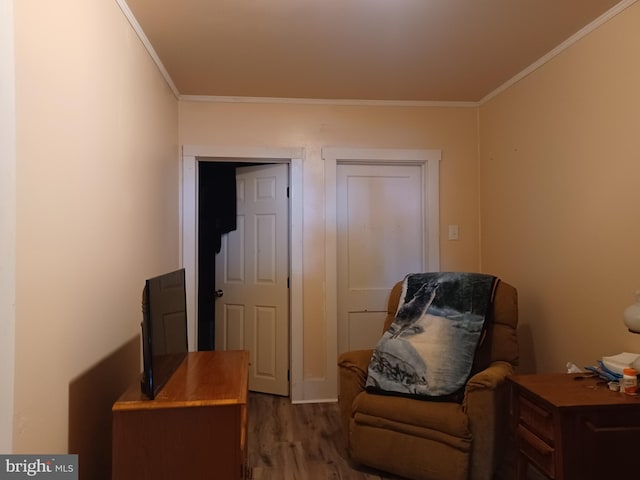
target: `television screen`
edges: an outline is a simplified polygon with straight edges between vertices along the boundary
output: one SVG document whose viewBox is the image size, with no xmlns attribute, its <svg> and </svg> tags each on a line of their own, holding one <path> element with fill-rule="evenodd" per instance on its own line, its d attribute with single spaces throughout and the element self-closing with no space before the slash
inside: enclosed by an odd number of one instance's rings
<svg viewBox="0 0 640 480">
<path fill-rule="evenodd" d="M 143 371 L 141 383 L 142 392 L 152 400 L 185 357 L 188 351 L 187 332 L 185 269 L 174 271 L 146 280 L 143 292 L 142 306 L 143 314 L 142 329 Z"/>
</svg>

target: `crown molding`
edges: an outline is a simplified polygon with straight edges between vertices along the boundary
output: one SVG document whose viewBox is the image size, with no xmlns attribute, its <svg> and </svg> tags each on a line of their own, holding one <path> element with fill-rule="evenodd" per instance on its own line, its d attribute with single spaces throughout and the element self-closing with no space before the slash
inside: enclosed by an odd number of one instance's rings
<svg viewBox="0 0 640 480">
<path fill-rule="evenodd" d="M 324 99 L 302 98 L 260 97 L 226 96 L 186 95 L 180 95 L 179 99 L 182 101 L 203 102 L 224 103 L 249 103 L 272 104 L 289 104 L 347 106 L 404 107 L 427 107 L 470 108 L 479 107 L 479 102 L 453 101 L 415 101 L 393 100 L 371 100 L 349 99 Z"/>
<path fill-rule="evenodd" d="M 481 106 L 535 71 L 547 63 L 577 42 L 616 16 L 638 0 L 624 0 L 619 3 L 580 30 L 539 59 L 528 67 L 523 70 L 481 99 L 478 103 Z"/>
<path fill-rule="evenodd" d="M 116 2 L 127 19 L 133 29 L 159 70 L 165 81 L 172 91 L 177 100 L 180 98 L 180 94 L 171 77 L 157 54 L 148 38 L 129 7 L 125 0 L 116 0 Z"/>
</svg>

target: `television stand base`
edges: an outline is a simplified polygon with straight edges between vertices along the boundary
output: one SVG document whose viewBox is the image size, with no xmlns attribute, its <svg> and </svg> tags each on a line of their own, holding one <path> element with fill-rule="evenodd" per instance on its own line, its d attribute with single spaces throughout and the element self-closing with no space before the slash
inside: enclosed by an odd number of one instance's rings
<svg viewBox="0 0 640 480">
<path fill-rule="evenodd" d="M 216 478 L 233 479 L 244 479 L 246 475 L 248 369 L 249 355 L 247 351 L 190 352 L 153 401 L 141 393 L 138 381 L 127 390 L 112 407 L 112 478 L 120 480 L 149 480 L 186 478 L 193 480 Z"/>
</svg>

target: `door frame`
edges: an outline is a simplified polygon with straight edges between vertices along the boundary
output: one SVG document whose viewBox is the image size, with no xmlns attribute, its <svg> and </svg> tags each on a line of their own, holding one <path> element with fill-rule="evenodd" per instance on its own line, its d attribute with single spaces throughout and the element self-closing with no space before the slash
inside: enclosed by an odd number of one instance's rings
<svg viewBox="0 0 640 480">
<path fill-rule="evenodd" d="M 13 419 L 17 404 L 14 399 L 15 390 L 16 344 L 16 287 L 16 250 L 17 186 L 16 182 L 17 166 L 16 70 L 15 33 L 14 5 L 18 0 L 1 0 L 0 8 L 0 76 L 3 80 L 0 84 L 0 167 L 0 248 L 0 326 L 2 333 L 0 337 L 0 377 L 3 381 L 3 387 L 0 393 L 0 451 L 9 452 L 13 450 L 14 431 L 18 429 L 18 421 Z"/>
<path fill-rule="evenodd" d="M 179 239 L 180 263 L 186 270 L 186 278 L 189 346 L 197 345 L 197 282 L 198 276 L 197 265 L 198 213 L 197 162 L 202 161 L 220 162 L 273 163 L 289 163 L 290 188 L 289 193 L 289 254 L 290 300 L 289 318 L 290 332 L 290 356 L 289 360 L 290 376 L 290 397 L 292 402 L 303 401 L 303 355 L 302 260 L 302 192 L 304 148 L 223 147 L 186 145 L 182 147 L 182 167 L 180 171 L 180 232 Z"/>
<path fill-rule="evenodd" d="M 429 149 L 346 148 L 340 147 L 326 147 L 321 149 L 324 162 L 325 182 L 325 297 L 326 352 L 326 377 L 318 380 L 324 390 L 322 398 L 337 398 L 338 391 L 336 362 L 338 349 L 337 266 L 337 165 L 343 163 L 371 165 L 420 165 L 422 172 L 424 227 L 424 271 L 438 271 L 440 267 L 439 236 L 439 165 L 442 154 L 441 150 Z"/>
</svg>

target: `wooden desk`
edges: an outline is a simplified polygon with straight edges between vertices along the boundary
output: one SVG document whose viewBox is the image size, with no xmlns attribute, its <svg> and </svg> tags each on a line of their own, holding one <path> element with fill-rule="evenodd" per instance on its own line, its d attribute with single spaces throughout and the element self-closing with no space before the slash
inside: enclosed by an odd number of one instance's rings
<svg viewBox="0 0 640 480">
<path fill-rule="evenodd" d="M 190 352 L 153 401 L 141 394 L 139 383 L 131 386 L 113 406 L 112 479 L 119 480 L 231 479 L 240 479 L 246 476 L 246 456 L 248 373 L 249 354 L 245 351 Z"/>
<path fill-rule="evenodd" d="M 578 379 L 583 375 L 571 374 L 546 374 L 542 375 L 516 375 L 509 379 L 513 386 L 512 392 L 513 422 L 518 442 L 518 479 L 525 479 L 528 464 L 532 464 L 549 478 L 562 480 L 612 478 L 623 476 L 636 477 L 638 470 L 637 456 L 640 436 L 640 397 L 627 395 L 609 390 L 606 383 L 596 378 Z"/>
</svg>

